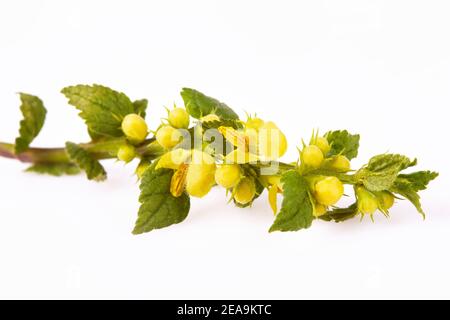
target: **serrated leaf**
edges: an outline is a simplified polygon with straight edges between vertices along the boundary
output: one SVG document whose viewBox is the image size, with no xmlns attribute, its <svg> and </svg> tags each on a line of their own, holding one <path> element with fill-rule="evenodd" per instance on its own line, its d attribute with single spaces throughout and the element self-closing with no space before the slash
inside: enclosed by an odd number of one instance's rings
<svg viewBox="0 0 450 320">
<path fill-rule="evenodd" d="M 75 164 L 71 163 L 58 163 L 54 164 L 38 163 L 39 164 L 34 164 L 26 169 L 27 172 L 31 172 L 41 174 L 46 174 L 54 176 L 71 175 L 75 175 L 80 173 L 80 170 Z"/>
<path fill-rule="evenodd" d="M 400 171 L 417 164 L 417 160 L 415 158 L 412 162 L 408 157 L 402 155 L 396 154 L 383 154 L 372 157 L 367 165 L 367 169 L 373 172 L 380 172 L 393 170 Z"/>
<path fill-rule="evenodd" d="M 66 151 L 71 161 L 73 161 L 78 167 L 86 172 L 87 177 L 89 180 L 102 181 L 106 179 L 107 175 L 105 170 L 98 160 L 94 159 L 89 152 L 80 146 L 76 144 L 71 142 L 66 142 Z"/>
<path fill-rule="evenodd" d="M 184 101 L 185 107 L 188 113 L 194 118 L 198 119 L 209 114 L 214 114 L 218 115 L 221 119 L 226 120 L 238 120 L 239 116 L 227 105 L 211 97 L 209 97 L 198 91 L 193 89 L 187 88 L 182 88 L 181 95 Z"/>
<path fill-rule="evenodd" d="M 137 100 L 133 102 L 134 110 L 135 113 L 139 115 L 143 118 L 145 119 L 146 115 L 146 111 L 148 104 L 148 100 L 146 99 L 140 99 L 142 100 Z"/>
<path fill-rule="evenodd" d="M 389 191 L 402 196 L 408 200 L 414 205 L 417 210 L 423 217 L 425 220 L 425 213 L 421 205 L 420 201 L 420 197 L 417 191 L 414 190 L 411 184 L 407 183 L 398 183 L 396 182 L 390 189 Z"/>
<path fill-rule="evenodd" d="M 220 121 L 214 121 L 202 122 L 202 127 L 207 130 L 208 129 L 217 129 L 220 127 L 230 127 L 236 129 L 242 129 L 243 127 L 242 123 L 240 121 L 236 120 L 222 120 Z"/>
<path fill-rule="evenodd" d="M 309 228 L 311 225 L 314 218 L 312 204 L 309 192 L 308 182 L 295 170 L 291 170 L 286 172 L 282 175 L 281 182 L 283 185 L 283 196 L 284 196 L 280 212 L 277 215 L 275 221 L 268 232 L 281 231 L 296 231 L 302 229 Z"/>
<path fill-rule="evenodd" d="M 367 189 L 371 191 L 378 191 L 389 190 L 395 182 L 400 171 L 416 164 L 416 160 L 411 161 L 410 159 L 402 155 L 396 154 L 381 154 L 383 155 L 378 155 L 370 159 L 369 163 L 363 168 L 356 173 L 356 177 L 359 182 L 364 184 Z"/>
<path fill-rule="evenodd" d="M 178 197 L 174 197 L 170 192 L 171 181 L 173 174 L 173 170 L 160 168 L 161 169 L 155 169 L 157 162 L 155 162 L 145 172 L 140 185 L 141 193 L 139 199 L 141 204 L 133 234 L 140 234 L 165 227 L 182 222 L 187 217 L 190 207 L 190 202 L 189 197 L 185 192 Z"/>
<path fill-rule="evenodd" d="M 319 219 L 326 221 L 343 222 L 350 219 L 354 218 L 358 213 L 358 208 L 357 203 L 355 203 L 346 208 L 336 208 L 319 217 Z"/>
<path fill-rule="evenodd" d="M 358 153 L 360 137 L 357 133 L 356 135 L 351 134 L 346 130 L 341 130 L 337 131 L 331 131 L 325 134 L 325 136 L 330 144 L 331 148 L 327 156 L 330 157 L 334 155 L 338 155 L 340 154 L 346 156 L 350 160 L 357 157 Z"/>
<path fill-rule="evenodd" d="M 393 185 L 390 189 L 391 192 L 401 195 L 412 203 L 418 211 L 425 219 L 425 214 L 420 202 L 420 196 L 417 192 L 426 189 L 430 181 L 434 180 L 438 175 L 438 173 L 429 171 L 420 171 L 415 173 L 407 174 L 402 174 L 398 176 Z"/>
<path fill-rule="evenodd" d="M 120 137 L 124 135 L 121 129 L 121 124 L 124 117 L 129 114 L 143 112 L 145 109 L 143 100 L 133 103 L 125 94 L 100 85 L 77 85 L 64 88 L 61 92 L 69 99 L 69 103 L 81 111 L 79 115 L 84 119 L 88 127 L 88 131 L 93 139 L 98 139 L 104 137 Z"/>
<path fill-rule="evenodd" d="M 407 180 L 411 187 L 414 191 L 418 191 L 425 190 L 430 182 L 439 176 L 440 175 L 436 172 L 428 171 L 418 171 L 420 172 L 416 172 L 408 174 L 400 174 L 397 179 L 402 179 Z"/>
<path fill-rule="evenodd" d="M 30 143 L 34 140 L 41 130 L 44 124 L 47 111 L 46 110 L 42 101 L 38 97 L 24 93 L 20 93 L 21 104 L 20 108 L 23 115 L 23 119 L 20 123 L 20 127 L 19 131 L 20 135 L 15 141 L 15 153 L 18 154 L 25 151 L 29 148 Z"/>
</svg>

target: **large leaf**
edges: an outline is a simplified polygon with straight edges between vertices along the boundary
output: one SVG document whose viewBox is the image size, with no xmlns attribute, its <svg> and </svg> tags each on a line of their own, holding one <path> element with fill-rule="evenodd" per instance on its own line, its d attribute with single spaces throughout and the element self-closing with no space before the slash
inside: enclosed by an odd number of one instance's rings
<svg viewBox="0 0 450 320">
<path fill-rule="evenodd" d="M 140 234 L 165 227 L 182 222 L 187 217 L 190 207 L 190 203 L 189 196 L 184 192 L 178 197 L 174 197 L 170 192 L 170 188 L 173 170 L 169 169 L 155 169 L 157 162 L 155 162 L 145 172 L 140 185 L 141 193 L 139 199 L 141 203 L 133 234 Z"/>
<path fill-rule="evenodd" d="M 47 111 L 46 110 L 42 101 L 38 97 L 24 93 L 20 93 L 21 104 L 20 108 L 23 115 L 23 119 L 20 123 L 20 131 L 19 129 L 20 136 L 16 138 L 15 145 L 15 153 L 17 154 L 26 151 L 29 147 L 30 144 L 39 133 L 42 128 L 44 124 Z"/>
<path fill-rule="evenodd" d="M 188 88 L 183 88 L 181 92 L 182 97 L 187 111 L 192 117 L 198 119 L 209 114 L 215 114 L 221 118 L 221 120 L 236 120 L 240 117 L 227 105 L 196 90 Z"/>
<path fill-rule="evenodd" d="M 302 229 L 309 228 L 311 225 L 314 218 L 312 204 L 309 192 L 308 183 L 296 170 L 291 170 L 286 172 L 282 175 L 281 182 L 283 185 L 283 196 L 284 196 L 281 209 L 277 215 L 275 221 L 268 232 L 279 231 L 296 231 Z"/>
<path fill-rule="evenodd" d="M 79 115 L 86 121 L 90 135 L 95 139 L 105 137 L 118 137 L 123 136 L 121 125 L 123 118 L 127 115 L 132 113 L 145 114 L 146 100 L 139 100 L 133 103 L 125 94 L 100 85 L 77 85 L 64 88 L 61 92 L 69 99 L 69 103 L 81 111 Z"/>
</svg>

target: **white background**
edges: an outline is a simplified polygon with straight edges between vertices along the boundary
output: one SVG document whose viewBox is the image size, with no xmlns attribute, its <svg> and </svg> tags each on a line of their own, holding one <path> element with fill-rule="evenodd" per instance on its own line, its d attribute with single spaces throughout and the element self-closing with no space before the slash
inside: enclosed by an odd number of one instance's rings
<svg viewBox="0 0 450 320">
<path fill-rule="evenodd" d="M 106 162 L 110 180 L 104 183 L 89 182 L 84 177 L 52 178 L 23 173 L 25 165 L 0 158 L 0 298 L 352 298 L 450 298 L 450 255 L 448 112 L 450 101 L 450 5 L 448 1 L 141 1 L 21 1 L 0 2 L 0 141 L 12 141 L 16 136 L 20 117 L 18 91 L 40 95 L 49 111 L 46 126 L 35 142 L 35 146 L 58 146 L 69 140 L 77 142 L 88 140 L 83 123 L 59 91 L 63 86 L 81 83 L 101 83 L 125 92 L 133 99 L 149 97 L 148 120 L 154 129 L 164 113 L 162 106 L 180 101 L 179 90 L 184 86 L 196 88 L 229 104 L 242 115 L 249 111 L 276 122 L 285 132 L 290 142 L 289 159 L 294 159 L 301 137 L 308 138 L 312 129 L 345 129 L 362 134 L 360 156 L 352 165 L 360 167 L 370 156 L 388 151 L 419 157 L 419 168 L 437 170 L 442 174 L 422 196 L 427 218 L 425 222 L 409 203 L 401 202 L 393 210 L 389 221 L 378 215 L 375 222 L 355 220 L 344 224 L 317 222 L 308 230 L 295 233 L 267 234 L 273 219 L 265 195 L 250 209 L 242 210 L 226 204 L 223 190 L 216 189 L 205 199 L 193 201 L 189 218 L 182 224 L 141 236 L 130 235 L 138 207 L 138 189 L 132 166 Z"/>
</svg>

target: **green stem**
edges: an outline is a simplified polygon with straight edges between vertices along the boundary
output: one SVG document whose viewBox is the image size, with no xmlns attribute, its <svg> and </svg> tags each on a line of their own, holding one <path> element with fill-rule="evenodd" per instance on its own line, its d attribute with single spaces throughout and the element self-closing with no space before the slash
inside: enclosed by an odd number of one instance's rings
<svg viewBox="0 0 450 320">
<path fill-rule="evenodd" d="M 24 152 L 19 154 L 15 153 L 14 144 L 0 142 L 0 157 L 4 157 L 18 160 L 22 162 L 33 163 L 42 163 L 51 164 L 70 163 L 70 159 L 68 157 L 64 148 L 31 148 Z M 118 148 L 126 143 L 125 137 L 111 140 L 79 144 L 84 148 L 96 159 L 100 160 L 116 158 Z M 154 158 L 160 155 L 163 151 L 154 143 L 154 139 L 148 139 L 135 148 L 140 156 L 150 158 Z"/>
</svg>

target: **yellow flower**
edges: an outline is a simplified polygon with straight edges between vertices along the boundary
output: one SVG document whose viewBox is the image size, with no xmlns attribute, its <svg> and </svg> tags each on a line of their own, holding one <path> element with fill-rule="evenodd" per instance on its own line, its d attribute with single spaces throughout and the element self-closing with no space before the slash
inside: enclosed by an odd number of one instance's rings
<svg viewBox="0 0 450 320">
<path fill-rule="evenodd" d="M 231 127 L 222 126 L 218 128 L 219 131 L 236 149 L 226 155 L 224 161 L 227 163 L 233 163 L 242 164 L 260 161 L 273 161 L 284 155 L 287 149 L 287 141 L 285 136 L 273 122 L 264 122 L 258 118 L 258 122 L 253 119 L 248 121 L 244 130 L 237 130 Z"/>
<path fill-rule="evenodd" d="M 214 158 L 207 153 L 199 150 L 192 150 L 176 149 L 164 154 L 159 160 L 156 169 L 162 168 L 171 169 L 175 171 L 172 177 L 170 189 L 171 194 L 175 197 L 179 197 L 185 191 L 195 197 L 203 197 L 210 191 L 215 182 L 215 174 L 216 166 Z"/>
<path fill-rule="evenodd" d="M 268 190 L 268 200 L 271 208 L 274 214 L 277 214 L 278 210 L 277 201 L 277 197 L 278 193 L 282 193 L 283 189 L 280 176 L 261 176 L 261 180 L 263 184 Z"/>
</svg>

